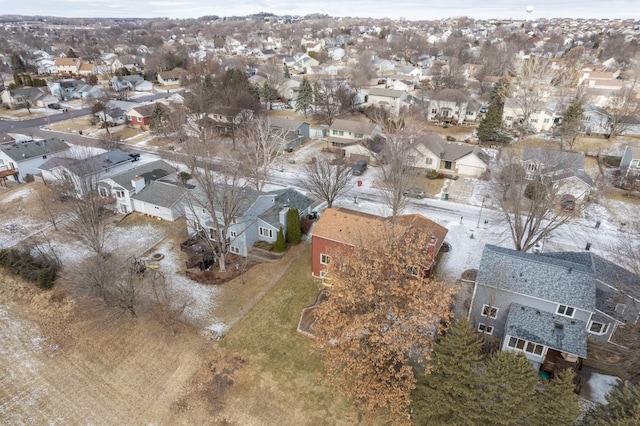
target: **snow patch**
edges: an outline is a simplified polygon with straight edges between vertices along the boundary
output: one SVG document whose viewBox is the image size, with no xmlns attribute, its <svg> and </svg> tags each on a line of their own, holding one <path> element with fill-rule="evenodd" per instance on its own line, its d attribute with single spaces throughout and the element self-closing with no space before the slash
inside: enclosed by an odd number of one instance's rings
<svg viewBox="0 0 640 426">
<path fill-rule="evenodd" d="M 591 390 L 591 398 L 592 400 L 601 404 L 607 404 L 606 397 L 615 387 L 619 385 L 621 381 L 618 377 L 597 373 L 593 373 L 587 382 Z"/>
</svg>

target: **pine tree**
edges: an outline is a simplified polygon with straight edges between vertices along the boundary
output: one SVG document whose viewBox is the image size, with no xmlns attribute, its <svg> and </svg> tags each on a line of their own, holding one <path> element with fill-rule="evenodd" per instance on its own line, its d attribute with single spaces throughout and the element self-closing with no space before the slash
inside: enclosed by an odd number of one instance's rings
<svg viewBox="0 0 640 426">
<path fill-rule="evenodd" d="M 19 54 L 15 53 L 13 53 L 11 57 L 11 67 L 13 72 L 16 73 L 21 73 L 25 71 L 26 67 L 24 62 L 22 58 Z"/>
<path fill-rule="evenodd" d="M 309 82 L 305 77 L 302 82 L 299 89 L 298 96 L 296 102 L 296 112 L 303 111 L 306 118 L 308 108 L 310 107 L 313 101 L 313 88 Z"/>
<path fill-rule="evenodd" d="M 532 424 L 539 425 L 549 425 L 553 424 L 564 425 L 573 425 L 580 413 L 580 408 L 578 402 L 578 396 L 574 391 L 575 386 L 573 382 L 575 375 L 573 370 L 570 369 L 560 372 L 556 378 L 546 382 L 542 388 L 536 395 L 536 400 L 538 407 L 534 412 Z"/>
<path fill-rule="evenodd" d="M 621 389 L 615 388 L 606 398 L 608 404 L 604 405 L 599 405 L 588 412 L 583 421 L 583 426 L 600 426 L 604 425 L 619 426 L 630 426 L 640 424 L 640 387 L 628 384 Z"/>
<path fill-rule="evenodd" d="M 286 249 L 286 243 L 284 235 L 283 229 L 281 226 L 278 232 L 276 241 L 273 246 L 273 250 L 278 253 L 283 253 Z"/>
<path fill-rule="evenodd" d="M 16 86 L 17 87 L 22 87 L 24 84 L 23 80 L 17 72 L 13 72 L 13 79 Z"/>
<path fill-rule="evenodd" d="M 28 74 L 22 76 L 23 81 L 25 86 L 33 87 L 34 86 L 33 84 L 32 77 Z"/>
<path fill-rule="evenodd" d="M 435 344 L 431 362 L 432 370 L 429 374 L 421 376 L 418 380 L 417 386 L 412 396 L 414 416 L 414 423 L 418 425 L 465 425 L 476 424 L 479 416 L 478 395 L 477 391 L 479 380 L 477 370 L 482 359 L 481 350 L 482 342 L 465 318 L 454 323 L 444 336 Z"/>
<path fill-rule="evenodd" d="M 149 127 L 152 133 L 158 133 L 162 131 L 166 123 L 167 119 L 167 115 L 164 109 L 159 105 L 161 104 L 156 103 L 149 120 Z"/>
<path fill-rule="evenodd" d="M 536 404 L 534 399 L 538 377 L 531 364 L 526 358 L 522 352 L 502 351 L 495 354 L 488 360 L 482 373 L 482 381 L 479 388 L 480 404 L 482 408 L 480 424 L 502 425 L 507 426 L 523 424 L 535 413 Z"/>
<path fill-rule="evenodd" d="M 478 138 L 483 142 L 508 142 L 510 138 L 508 132 L 504 127 L 503 122 L 503 115 L 504 103 L 508 93 L 508 83 L 503 76 L 494 86 L 490 95 L 490 100 L 489 107 L 485 116 L 478 126 L 477 130 Z"/>
<path fill-rule="evenodd" d="M 292 208 L 287 211 L 287 227 L 286 240 L 288 243 L 297 244 L 301 242 L 302 233 L 301 232 L 300 221 L 298 209 Z"/>
</svg>

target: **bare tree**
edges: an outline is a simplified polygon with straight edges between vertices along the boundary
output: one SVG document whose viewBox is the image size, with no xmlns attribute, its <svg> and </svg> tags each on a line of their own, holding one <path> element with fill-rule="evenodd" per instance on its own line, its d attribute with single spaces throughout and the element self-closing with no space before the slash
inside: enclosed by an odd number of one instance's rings
<svg viewBox="0 0 640 426">
<path fill-rule="evenodd" d="M 334 80 L 324 80 L 321 82 L 316 82 L 314 85 L 314 114 L 317 120 L 330 127 L 341 112 L 341 105 L 338 97 L 341 86 L 344 83 L 339 83 Z"/>
<path fill-rule="evenodd" d="M 464 74 L 465 70 L 463 64 L 456 58 L 450 58 L 447 64 L 439 64 L 433 71 L 433 83 L 436 88 L 441 89 L 463 89 L 467 80 Z"/>
<path fill-rule="evenodd" d="M 259 117 L 250 121 L 243 131 L 240 138 L 241 142 L 241 150 L 243 158 L 242 167 L 246 177 L 258 191 L 262 191 L 270 176 L 273 166 L 274 161 L 281 155 L 284 148 L 285 138 L 286 135 L 282 129 L 272 128 L 267 118 L 263 117 Z"/>
<path fill-rule="evenodd" d="M 199 233 L 210 251 L 217 257 L 220 272 L 226 272 L 226 258 L 232 242 L 239 234 L 232 236 L 231 231 L 240 219 L 242 206 L 248 195 L 249 190 L 247 182 L 242 175 L 242 165 L 240 160 L 231 156 L 227 155 L 215 162 L 211 160 L 216 149 L 200 141 L 190 141 L 186 147 L 191 163 L 192 176 L 197 185 L 187 196 L 187 216 L 188 226 Z M 249 226 L 244 224 L 240 229 L 245 229 Z"/>
<path fill-rule="evenodd" d="M 519 129 L 521 134 L 525 134 L 530 125 L 530 118 L 534 111 L 539 108 L 546 89 L 550 83 L 552 78 L 552 73 L 549 60 L 541 57 L 532 56 L 527 59 L 522 60 L 514 66 L 514 77 L 511 82 L 513 88 L 512 95 L 512 102 L 519 116 Z"/>
<path fill-rule="evenodd" d="M 528 251 L 538 243 L 549 237 L 557 229 L 571 220 L 575 216 L 561 210 L 561 195 L 557 186 L 538 174 L 533 180 L 527 180 L 527 175 L 518 158 L 504 154 L 499 173 L 494 174 L 491 196 L 495 203 L 499 208 L 508 226 L 515 249 L 519 251 Z"/>
<path fill-rule="evenodd" d="M 609 116 L 609 130 L 610 128 L 609 138 L 613 138 L 629 129 L 630 125 L 635 124 L 636 116 L 640 111 L 640 100 L 635 91 L 635 80 L 632 85 L 617 90 L 609 99 L 605 109 Z"/>
<path fill-rule="evenodd" d="M 409 185 L 409 174 L 412 166 L 411 149 L 413 146 L 413 136 L 410 131 L 403 129 L 398 129 L 394 132 L 388 133 L 382 156 L 382 180 L 378 186 L 381 191 L 384 203 L 390 208 L 394 217 L 402 213 L 407 204 L 408 200 L 404 195 Z"/>
<path fill-rule="evenodd" d="M 352 186 L 354 179 L 351 168 L 346 162 L 339 162 L 333 165 L 327 157 L 314 157 L 311 162 L 306 165 L 304 169 L 304 173 L 300 179 L 300 185 L 317 198 L 327 202 L 327 207 L 331 208 L 335 200 L 346 193 Z"/>
<path fill-rule="evenodd" d="M 150 269 L 149 275 L 148 279 L 152 288 L 157 316 L 160 323 L 169 327 L 175 335 L 177 331 L 177 326 L 186 308 L 192 305 L 195 301 L 190 297 L 176 292 L 168 283 L 164 274 L 156 269 Z"/>
</svg>

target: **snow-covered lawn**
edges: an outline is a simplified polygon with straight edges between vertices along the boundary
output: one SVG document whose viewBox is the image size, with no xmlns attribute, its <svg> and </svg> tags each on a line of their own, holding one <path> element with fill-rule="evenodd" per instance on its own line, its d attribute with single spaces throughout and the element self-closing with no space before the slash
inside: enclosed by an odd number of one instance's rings
<svg viewBox="0 0 640 426">
<path fill-rule="evenodd" d="M 590 389 L 590 399 L 601 404 L 607 404 L 606 397 L 615 387 L 619 385 L 621 381 L 618 377 L 597 373 L 592 373 L 587 383 Z"/>
</svg>

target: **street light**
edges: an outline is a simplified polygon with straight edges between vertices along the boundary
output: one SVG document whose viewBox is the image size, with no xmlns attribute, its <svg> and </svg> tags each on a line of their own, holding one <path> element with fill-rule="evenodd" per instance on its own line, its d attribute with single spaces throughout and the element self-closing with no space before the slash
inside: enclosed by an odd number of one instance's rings
<svg viewBox="0 0 640 426">
<path fill-rule="evenodd" d="M 479 226 L 481 218 L 482 212 L 484 206 L 485 198 L 486 200 L 486 195 L 483 195 L 480 212 L 479 213 L 477 224 L 477 228 L 479 228 Z"/>
</svg>

